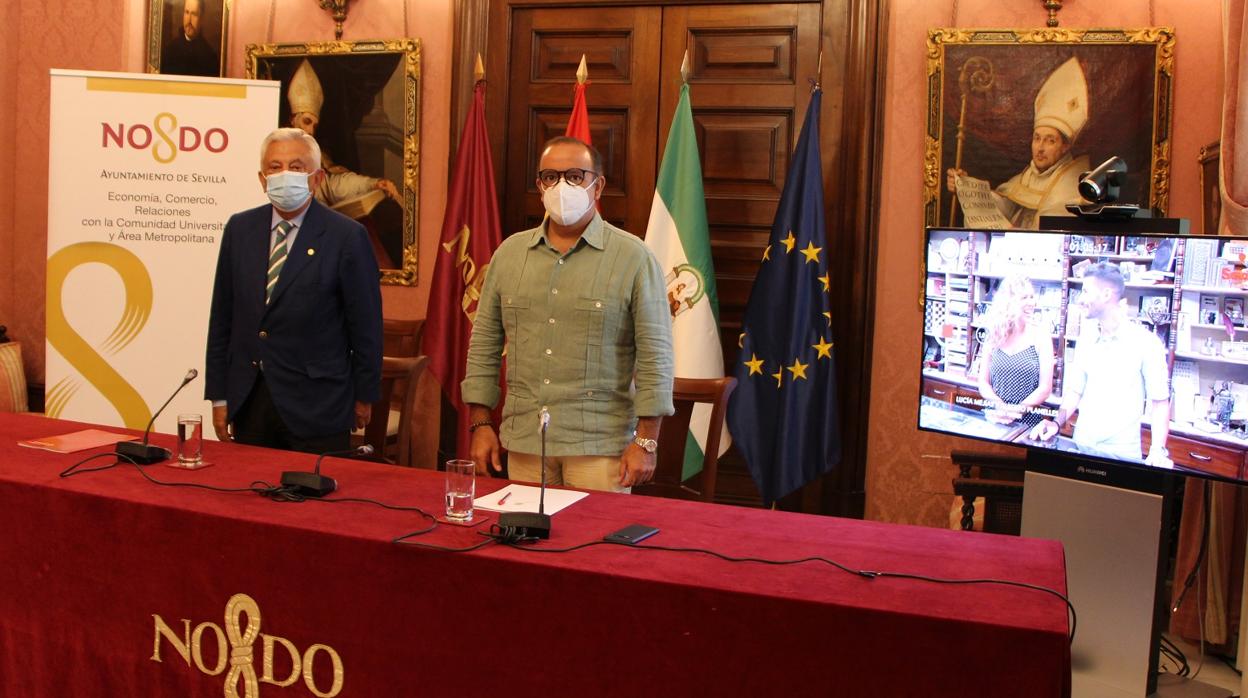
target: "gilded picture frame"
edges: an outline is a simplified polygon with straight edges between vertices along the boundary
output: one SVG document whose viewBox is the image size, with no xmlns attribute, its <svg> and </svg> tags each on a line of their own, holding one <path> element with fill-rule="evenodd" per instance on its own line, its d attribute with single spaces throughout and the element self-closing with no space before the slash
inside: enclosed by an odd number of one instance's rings
<svg viewBox="0 0 1248 698">
<path fill-rule="evenodd" d="M 1078 203 L 1077 178 L 1086 164 L 1091 169 L 1115 154 L 1127 162 L 1129 175 L 1118 202 L 1138 204 L 1163 217 L 1168 209 L 1171 150 L 1171 130 L 1175 36 L 1172 27 L 1153 27 L 1137 29 L 931 29 L 927 45 L 928 99 L 924 164 L 924 219 L 928 226 L 963 225 L 950 172 L 987 181 L 992 201 L 1015 227 L 1035 227 L 1039 217 L 1063 210 L 1071 195 Z M 1065 147 L 1051 152 L 1057 159 L 1036 152 L 1034 141 L 1047 135 Z"/>
<path fill-rule="evenodd" d="M 245 50 L 246 78 L 277 80 L 282 83 L 278 125 L 302 127 L 316 137 L 322 149 L 327 182 L 314 193 L 321 202 L 363 223 L 369 231 L 381 270 L 382 284 L 413 286 L 417 281 L 417 231 L 419 192 L 419 148 L 421 49 L 419 39 L 404 39 L 267 44 L 248 44 Z"/>
<path fill-rule="evenodd" d="M 1221 202 L 1220 183 L 1220 141 L 1216 141 L 1201 148 L 1198 155 L 1198 162 L 1200 166 L 1200 188 L 1202 199 L 1201 208 L 1202 216 L 1201 220 L 1202 228 L 1201 232 L 1206 235 L 1217 235 L 1219 231 Z"/>
<path fill-rule="evenodd" d="M 147 30 L 146 70 L 150 73 L 193 75 L 212 77 L 224 76 L 226 67 L 228 29 L 232 0 L 149 0 Z"/>
</svg>

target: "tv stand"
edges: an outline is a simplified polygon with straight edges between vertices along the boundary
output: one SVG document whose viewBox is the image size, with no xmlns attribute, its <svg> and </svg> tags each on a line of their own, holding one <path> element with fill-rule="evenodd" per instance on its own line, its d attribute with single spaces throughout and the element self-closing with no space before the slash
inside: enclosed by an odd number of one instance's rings
<svg viewBox="0 0 1248 698">
<path fill-rule="evenodd" d="M 1076 458 L 1038 458 L 1031 452 L 1025 477 L 1022 535 L 1060 540 L 1065 546 L 1069 597 L 1078 615 L 1077 631 L 1072 651 L 1072 696 L 1226 697 L 1230 693 L 1197 681 L 1159 681 L 1157 673 L 1159 636 L 1167 617 L 1165 583 L 1171 545 L 1166 524 L 1176 497 L 1177 475 L 1158 471 L 1150 481 L 1134 480 L 1130 490 L 1112 482 L 1092 482 L 1078 477 Z"/>
</svg>

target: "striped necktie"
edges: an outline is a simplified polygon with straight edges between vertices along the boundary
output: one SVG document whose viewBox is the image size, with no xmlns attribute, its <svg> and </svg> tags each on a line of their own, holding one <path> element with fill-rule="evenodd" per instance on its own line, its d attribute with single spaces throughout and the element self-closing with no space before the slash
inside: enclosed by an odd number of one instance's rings
<svg viewBox="0 0 1248 698">
<path fill-rule="evenodd" d="M 283 220 L 277 224 L 275 244 L 269 258 L 266 288 L 266 306 L 270 301 L 275 287 L 287 256 L 287 250 L 286 237 L 294 226 L 288 220 Z"/>
</svg>

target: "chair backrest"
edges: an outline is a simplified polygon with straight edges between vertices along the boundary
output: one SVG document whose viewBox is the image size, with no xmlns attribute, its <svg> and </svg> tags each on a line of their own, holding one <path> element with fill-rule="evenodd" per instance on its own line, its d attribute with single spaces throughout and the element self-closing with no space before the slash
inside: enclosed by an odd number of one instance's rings
<svg viewBox="0 0 1248 698">
<path fill-rule="evenodd" d="M 655 475 L 650 483 L 632 488 L 634 493 L 655 496 L 713 501 L 714 497 L 720 444 L 728 400 L 737 383 L 734 377 L 713 379 L 676 378 L 673 387 L 673 399 L 676 411 L 673 416 L 664 418 L 659 440 Z M 709 404 L 711 409 L 701 473 L 686 480 L 682 477 L 686 444 L 690 430 L 690 421 L 695 404 Z"/>
<path fill-rule="evenodd" d="M 420 353 L 421 334 L 423 330 L 424 319 L 411 320 L 383 319 L 383 355 L 393 357 L 417 357 Z"/>
<path fill-rule="evenodd" d="M 397 404 L 399 411 L 399 426 L 397 464 L 413 466 L 412 439 L 412 422 L 418 382 L 428 363 L 428 356 L 400 357 L 382 356 L 381 398 L 373 405 L 371 419 L 364 433 L 363 442 L 373 446 L 376 454 L 382 455 L 386 454 L 387 430 L 392 404 Z M 401 386 L 401 392 L 396 394 L 396 386 Z"/>
</svg>

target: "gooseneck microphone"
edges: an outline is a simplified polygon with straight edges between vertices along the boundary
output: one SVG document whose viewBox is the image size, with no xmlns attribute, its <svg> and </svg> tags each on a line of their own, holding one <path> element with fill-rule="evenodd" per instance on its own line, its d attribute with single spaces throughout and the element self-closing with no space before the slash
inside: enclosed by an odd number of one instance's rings
<svg viewBox="0 0 1248 698">
<path fill-rule="evenodd" d="M 539 431 L 541 435 L 541 451 L 540 455 L 541 469 L 541 477 L 539 501 L 539 509 L 538 513 L 526 512 L 507 512 L 500 515 L 498 525 L 503 529 L 511 528 L 519 536 L 525 538 L 549 539 L 551 529 L 550 516 L 544 513 L 544 497 L 546 489 L 546 435 L 550 420 L 550 413 L 546 408 L 542 408 L 539 415 Z"/>
<path fill-rule="evenodd" d="M 296 494 L 306 497 L 322 497 L 337 490 L 336 481 L 328 476 L 322 476 L 319 471 L 322 459 L 332 456 L 369 455 L 373 453 L 375 449 L 372 445 L 365 444 L 354 448 L 344 450 L 328 452 L 318 455 L 313 472 L 295 471 L 288 471 L 281 474 L 281 487 L 289 489 Z"/>
<path fill-rule="evenodd" d="M 145 430 L 142 442 L 126 441 L 118 442 L 115 447 L 115 452 L 120 455 L 137 464 L 147 465 L 168 459 L 172 455 L 169 450 L 161 447 L 149 445 L 150 432 L 156 419 L 183 388 L 198 376 L 198 371 L 193 368 L 188 370 L 182 382 L 159 409 L 153 414 Z"/>
</svg>

